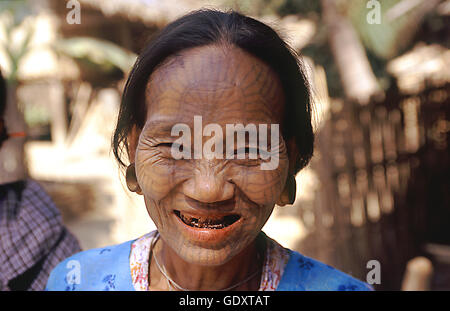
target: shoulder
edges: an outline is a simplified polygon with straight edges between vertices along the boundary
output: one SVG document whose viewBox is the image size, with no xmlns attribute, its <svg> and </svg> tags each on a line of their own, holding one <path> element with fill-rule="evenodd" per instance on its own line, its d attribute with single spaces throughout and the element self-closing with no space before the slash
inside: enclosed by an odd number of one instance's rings
<svg viewBox="0 0 450 311">
<path fill-rule="evenodd" d="M 317 260 L 307 257 L 295 251 L 291 251 L 291 256 L 286 266 L 281 280 L 277 290 L 286 291 L 301 291 L 305 290 L 312 291 L 369 291 L 374 289 L 371 286 L 347 274 Z"/>
<path fill-rule="evenodd" d="M 46 290 L 55 291 L 84 291 L 133 290 L 129 265 L 129 257 L 131 245 L 134 240 L 131 240 L 124 243 L 80 252 L 66 259 L 58 264 L 51 272 L 47 283 Z"/>
<path fill-rule="evenodd" d="M 7 226 L 21 226 L 20 233 L 25 231 L 21 228 L 25 228 L 29 231 L 41 230 L 43 234 L 48 232 L 49 238 L 56 235 L 56 231 L 60 230 L 62 226 L 62 220 L 58 209 L 50 197 L 40 185 L 34 180 L 28 179 L 1 186 L 0 204 L 2 205 L 2 212 L 7 216 L 1 221 L 7 221 Z M 30 221 L 37 226 L 24 225 L 25 222 L 30 223 Z"/>
<path fill-rule="evenodd" d="M 49 196 L 36 181 L 28 179 L 6 184 L 0 185 L 0 260 L 2 264 L 0 268 L 0 279 L 9 284 L 10 288 L 21 288 L 42 290 L 46 283 L 49 272 L 58 262 L 80 250 L 79 243 L 63 224 L 58 210 Z"/>
</svg>

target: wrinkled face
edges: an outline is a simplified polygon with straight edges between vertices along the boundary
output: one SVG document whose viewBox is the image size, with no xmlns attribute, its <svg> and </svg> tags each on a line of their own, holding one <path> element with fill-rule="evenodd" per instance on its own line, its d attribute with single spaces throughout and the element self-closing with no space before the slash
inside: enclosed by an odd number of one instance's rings
<svg viewBox="0 0 450 311">
<path fill-rule="evenodd" d="M 147 209 L 165 242 L 182 258 L 188 262 L 203 265 L 222 265 L 250 245 L 260 231 L 270 215 L 284 187 L 289 165 L 286 144 L 280 132 L 276 146 L 270 146 L 271 150 L 277 150 L 279 160 L 276 169 L 262 170 L 261 165 L 265 160 L 260 157 L 251 160 L 247 154 L 246 159 L 209 157 L 174 159 L 171 148 L 179 136 L 173 136 L 171 132 L 175 124 L 184 123 L 192 129 L 192 146 L 183 146 L 195 150 L 194 140 L 200 136 L 194 137 L 194 117 L 201 116 L 203 125 L 216 124 L 226 132 L 226 124 L 268 124 L 279 124 L 283 113 L 284 97 L 281 84 L 277 76 L 266 64 L 238 48 L 218 46 L 208 46 L 187 50 L 169 59 L 152 74 L 146 88 L 147 119 L 136 144 L 135 162 L 137 179 L 143 193 Z M 199 138 L 203 144 L 212 137 L 203 135 Z M 245 153 L 250 152 L 247 143 Z M 230 142 L 223 141 L 224 146 Z"/>
</svg>

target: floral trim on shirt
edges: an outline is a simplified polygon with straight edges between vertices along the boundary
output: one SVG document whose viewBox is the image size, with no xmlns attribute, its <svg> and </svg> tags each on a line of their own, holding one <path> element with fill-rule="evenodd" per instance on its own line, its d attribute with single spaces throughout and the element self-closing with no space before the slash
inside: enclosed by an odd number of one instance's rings
<svg viewBox="0 0 450 311">
<path fill-rule="evenodd" d="M 259 291 L 274 291 L 277 287 L 280 281 L 290 256 L 290 251 L 268 237 L 266 237 L 267 244 L 267 248 L 261 279 Z M 132 243 L 130 255 L 130 268 L 133 285 L 136 291 L 148 291 L 148 267 L 150 248 L 158 232 L 155 230 L 139 238 Z"/>
<path fill-rule="evenodd" d="M 148 291 L 148 266 L 149 260 L 150 248 L 155 237 L 156 237 L 157 231 L 155 230 L 145 235 L 133 242 L 131 246 L 130 257 L 130 267 L 133 285 L 136 291 Z"/>
<path fill-rule="evenodd" d="M 266 236 L 267 245 L 266 252 L 261 280 L 260 285 L 259 291 L 275 291 L 280 281 L 284 271 L 284 269 L 287 264 L 290 257 L 290 250 L 281 246 L 280 244 L 270 238 Z"/>
</svg>

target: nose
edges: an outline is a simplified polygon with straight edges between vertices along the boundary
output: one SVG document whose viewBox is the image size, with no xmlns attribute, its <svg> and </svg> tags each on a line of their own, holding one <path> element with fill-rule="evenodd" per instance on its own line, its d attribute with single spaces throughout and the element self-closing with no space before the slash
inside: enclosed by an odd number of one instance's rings
<svg viewBox="0 0 450 311">
<path fill-rule="evenodd" d="M 217 163 L 213 163 L 213 161 L 204 161 L 200 160 L 202 163 L 196 167 L 192 177 L 183 184 L 183 191 L 186 196 L 202 203 L 214 203 L 228 200 L 233 198 L 234 194 L 234 184 L 228 180 L 224 171 L 217 168 Z"/>
</svg>

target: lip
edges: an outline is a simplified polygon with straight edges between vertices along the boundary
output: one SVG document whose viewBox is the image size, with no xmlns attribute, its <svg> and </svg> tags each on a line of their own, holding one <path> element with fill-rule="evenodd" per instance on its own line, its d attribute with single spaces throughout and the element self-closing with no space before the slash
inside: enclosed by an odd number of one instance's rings
<svg viewBox="0 0 450 311">
<path fill-rule="evenodd" d="M 234 231 L 241 226 L 243 218 L 241 214 L 239 219 L 233 223 L 221 229 L 213 229 L 192 227 L 186 224 L 175 214 L 175 210 L 173 210 L 171 216 L 175 218 L 175 222 L 179 228 L 184 237 L 188 239 L 188 240 L 205 243 L 213 242 L 216 243 L 227 239 Z M 208 214 L 202 213 L 197 213 L 181 211 L 185 214 L 208 216 Z M 223 216 L 230 215 L 230 213 L 222 214 L 223 213 L 218 213 L 213 216 Z"/>
</svg>

